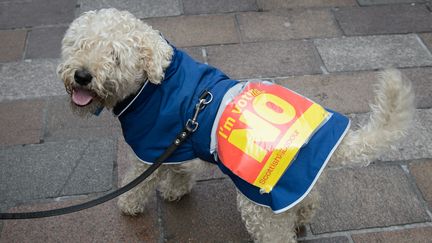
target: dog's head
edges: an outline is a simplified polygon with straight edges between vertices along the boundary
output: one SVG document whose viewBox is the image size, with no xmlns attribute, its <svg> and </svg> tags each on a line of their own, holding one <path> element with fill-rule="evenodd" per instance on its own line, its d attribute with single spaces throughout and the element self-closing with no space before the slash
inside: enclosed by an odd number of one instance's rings
<svg viewBox="0 0 432 243">
<path fill-rule="evenodd" d="M 115 9 L 103 9 L 98 11 L 88 11 L 72 22 L 62 41 L 62 62 L 58 67 L 57 71 L 71 97 L 71 107 L 81 115 L 91 114 L 101 107 L 111 108 L 130 95 L 136 93 L 146 79 L 158 85 L 164 78 L 164 69 L 169 65 L 173 52 L 172 48 L 161 36 L 158 31 L 154 30 L 149 26 L 126 11 L 119 11 Z"/>
</svg>

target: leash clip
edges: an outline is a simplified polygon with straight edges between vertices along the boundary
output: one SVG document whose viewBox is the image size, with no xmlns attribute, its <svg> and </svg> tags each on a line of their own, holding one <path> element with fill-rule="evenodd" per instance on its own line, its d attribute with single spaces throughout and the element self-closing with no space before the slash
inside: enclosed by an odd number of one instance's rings
<svg viewBox="0 0 432 243">
<path fill-rule="evenodd" d="M 197 118 L 200 111 L 204 109 L 206 106 L 207 105 L 212 102 L 213 98 L 213 95 L 208 91 L 204 91 L 202 95 L 200 96 L 199 101 L 196 105 L 195 107 L 195 111 L 193 117 L 186 122 L 185 128 L 190 132 L 194 132 L 198 129 L 199 123 L 197 122 Z"/>
</svg>

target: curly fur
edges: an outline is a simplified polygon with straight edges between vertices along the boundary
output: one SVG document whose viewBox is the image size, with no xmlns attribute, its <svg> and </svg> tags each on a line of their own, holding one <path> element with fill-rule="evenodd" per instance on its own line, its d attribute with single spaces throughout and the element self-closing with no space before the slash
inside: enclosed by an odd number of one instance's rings
<svg viewBox="0 0 432 243">
<path fill-rule="evenodd" d="M 111 108 L 119 101 L 136 92 L 146 79 L 158 85 L 164 79 L 164 69 L 169 65 L 173 51 L 170 45 L 160 36 L 159 32 L 154 30 L 128 12 L 111 9 L 103 9 L 99 11 L 92 11 L 84 13 L 71 24 L 62 41 L 62 62 L 59 66 L 57 71 L 60 77 L 64 82 L 66 90 L 71 93 L 74 86 L 78 86 L 74 80 L 74 73 L 81 68 L 85 68 L 92 74 L 93 78 L 88 88 L 97 94 L 97 99 L 83 109 L 72 106 L 78 113 L 83 115 L 90 112 L 101 106 Z"/>
<path fill-rule="evenodd" d="M 58 72 L 68 92 L 78 85 L 74 80 L 74 72 L 82 67 L 89 70 L 93 78 L 86 88 L 97 94 L 95 101 L 83 108 L 70 103 L 74 110 L 83 117 L 102 105 L 110 109 L 119 101 L 136 92 L 146 79 L 156 84 L 163 80 L 165 68 L 169 65 L 173 51 L 169 44 L 161 37 L 158 31 L 153 29 L 127 12 L 113 9 L 86 12 L 73 22 L 67 31 L 62 43 L 62 62 L 58 68 Z M 377 157 L 384 148 L 390 147 L 399 139 L 403 137 L 410 124 L 414 110 L 414 97 L 410 82 L 402 77 L 398 70 L 388 70 L 381 73 L 380 80 L 376 92 L 376 100 L 371 106 L 371 112 L 369 122 L 358 130 L 348 132 L 329 163 L 333 166 L 366 166 Z M 283 213 L 275 214 L 268 208 L 256 205 L 240 193 L 237 194 L 237 205 L 247 230 L 257 242 L 296 242 L 296 228 L 309 222 L 318 206 L 319 193 L 315 189 L 299 204 Z M 135 215 L 144 211 L 149 195 L 158 188 L 163 198 L 170 201 L 178 200 L 184 195 L 189 193 L 195 182 L 195 176 L 206 164 L 197 159 L 178 165 L 164 165 L 140 185 L 119 198 L 118 205 L 122 212 L 129 215 Z M 122 182 L 127 184 L 149 166 L 134 158 L 135 163 Z M 324 179 L 325 173 L 320 177 L 319 184 Z"/>
</svg>

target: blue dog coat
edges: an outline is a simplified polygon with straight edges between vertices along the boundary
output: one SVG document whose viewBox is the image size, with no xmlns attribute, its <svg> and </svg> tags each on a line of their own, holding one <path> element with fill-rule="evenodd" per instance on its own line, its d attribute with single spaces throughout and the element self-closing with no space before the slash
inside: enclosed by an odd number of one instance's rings
<svg viewBox="0 0 432 243">
<path fill-rule="evenodd" d="M 233 80 L 217 69 L 211 66 L 197 62 L 184 52 L 174 48 L 174 52 L 171 63 L 165 72 L 165 78 L 159 86 L 147 81 L 137 94 L 116 105 L 112 112 L 119 118 L 125 139 L 140 160 L 145 163 L 153 163 L 165 150 L 183 128 L 188 119 L 193 116 L 195 105 L 203 91 L 207 90 L 212 93 L 213 99 L 198 116 L 199 128 L 166 160 L 165 164 L 173 164 L 180 163 L 197 158 L 217 164 L 222 171 L 230 177 L 240 192 L 255 203 L 269 207 L 276 213 L 282 212 L 290 208 L 302 200 L 309 192 L 325 166 L 328 160 L 349 127 L 349 119 L 333 111 L 331 117 L 310 139 L 300 150 L 295 159 L 274 187 L 269 193 L 260 194 L 260 189 L 243 180 L 228 169 L 219 159 L 212 140 L 212 129 L 219 113 L 226 105 L 226 93 L 241 86 L 240 81 Z"/>
</svg>

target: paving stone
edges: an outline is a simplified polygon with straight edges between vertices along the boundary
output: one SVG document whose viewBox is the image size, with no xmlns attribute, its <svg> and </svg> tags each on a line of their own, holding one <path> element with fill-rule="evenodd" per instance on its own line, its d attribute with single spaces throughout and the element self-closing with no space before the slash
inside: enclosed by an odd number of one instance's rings
<svg viewBox="0 0 432 243">
<path fill-rule="evenodd" d="M 424 0 L 358 0 L 358 3 L 362 6 L 375 5 L 388 4 L 405 3 L 422 3 L 426 1 Z"/>
<path fill-rule="evenodd" d="M 241 45 L 211 46 L 206 48 L 209 62 L 209 64 L 221 69 L 221 70 L 234 78 L 262 78 L 280 76 L 284 76 L 321 73 L 319 60 L 310 42 L 304 41 L 287 41 L 283 42 L 274 42 L 252 43 Z"/>
<path fill-rule="evenodd" d="M 228 180 L 216 180 L 218 181 L 201 182 L 196 185 L 190 194 L 182 198 L 179 202 L 171 203 L 165 202 L 161 204 L 162 208 L 162 220 L 165 231 L 164 233 L 166 242 L 207 242 L 210 238 L 212 242 L 243 242 L 249 240 L 250 238 L 242 223 L 239 212 L 236 207 L 236 193 L 233 184 Z"/>
<path fill-rule="evenodd" d="M 413 191 L 410 183 L 403 171 L 399 166 L 370 166 L 365 168 L 351 169 L 329 170 L 327 173 L 327 180 L 318 186 L 322 197 L 320 203 L 320 207 L 315 218 L 311 224 L 311 229 L 314 234 L 329 232 L 351 230 L 413 223 L 431 221 L 421 202 Z"/>
<path fill-rule="evenodd" d="M 378 157 L 380 161 L 406 161 L 418 159 L 432 158 L 432 119 L 432 109 L 418 109 L 415 114 L 413 123 L 407 132 L 407 136 L 403 140 L 396 144 L 393 148 L 383 151 L 382 156 Z M 369 113 L 365 113 L 361 114 L 352 114 L 349 116 L 352 122 L 352 128 L 356 129 L 360 126 L 364 125 L 369 119 Z"/>
<path fill-rule="evenodd" d="M 327 7 L 350 6 L 355 6 L 357 5 L 355 0 L 257 0 L 258 2 L 258 6 L 264 10 L 269 10 L 285 8 L 292 8 L 303 7 L 307 8 L 312 7 Z"/>
<path fill-rule="evenodd" d="M 26 101 L 4 102 L 0 103 L 0 120 L 0 127 L 2 128 L 0 131 L 0 145 L 9 145 L 26 144 L 39 143 L 41 138 L 43 127 L 43 111 L 46 103 L 42 100 L 32 100 L 30 101 Z"/>
<path fill-rule="evenodd" d="M 80 5 L 79 12 L 81 13 L 86 11 L 99 9 L 106 8 L 115 8 L 121 10 L 126 10 L 130 12 L 139 18 L 157 17 L 166 16 L 171 16 L 180 15 L 182 12 L 181 5 L 180 1 L 176 0 L 131 0 L 127 1 L 117 0 L 77 0 Z"/>
<path fill-rule="evenodd" d="M 57 78 L 56 69 L 59 63 L 59 59 L 38 59 L 36 60 L 30 60 L 14 63 L 5 63 L 0 68 L 0 101 L 34 98 L 57 95 L 65 95 L 65 90 L 61 81 Z"/>
<path fill-rule="evenodd" d="M 80 159 L 76 165 L 73 172 L 69 176 L 61 192 L 60 196 L 64 196 L 82 194 L 86 194 L 96 192 L 107 191 L 113 188 L 113 169 L 115 161 L 116 150 L 116 143 L 112 140 L 105 139 L 103 140 L 96 140 L 82 141 L 80 142 L 87 145 L 87 149 L 82 153 L 78 159 Z"/>
<path fill-rule="evenodd" d="M 431 84 L 432 80 L 432 68 L 415 68 L 413 69 L 403 69 L 402 71 L 408 79 L 412 81 L 415 95 L 416 97 L 416 103 L 418 108 L 432 108 L 432 98 L 430 94 L 432 93 L 432 88 Z"/>
<path fill-rule="evenodd" d="M 378 160 L 385 161 L 411 160 L 415 159 L 432 158 L 432 109 L 420 109 L 415 112 L 414 121 L 411 128 L 409 129 L 406 137 L 395 146 L 395 148 L 384 151 L 382 156 Z M 368 118 L 368 114 L 355 115 L 357 116 L 352 117 L 353 124 L 365 124 L 365 122 Z"/>
<path fill-rule="evenodd" d="M 328 108 L 347 114 L 354 113 L 361 113 L 370 111 L 369 104 L 374 102 L 375 94 L 374 95 L 375 86 L 379 81 L 379 72 L 350 72 L 348 73 L 337 73 L 321 75 L 313 75 L 299 76 L 282 79 L 276 79 L 275 82 L 299 93 Z M 406 69 L 402 70 L 412 82 L 417 101 L 417 107 L 422 108 L 430 108 L 432 105 L 432 98 L 430 95 L 432 88 L 430 85 L 432 76 L 432 69 L 426 68 L 424 69 Z"/>
<path fill-rule="evenodd" d="M 188 47 L 184 48 L 179 48 L 189 54 L 191 57 L 200 62 L 205 62 L 203 55 L 203 48 L 199 47 Z"/>
<path fill-rule="evenodd" d="M 183 8 L 185 14 L 198 14 L 221 13 L 231 12 L 250 11 L 257 11 L 258 9 L 257 5 L 256 0 L 222 0 L 217 1 L 209 0 L 183 0 Z"/>
<path fill-rule="evenodd" d="M 409 67 L 428 66 L 432 65 L 432 55 L 419 40 L 417 35 L 409 34 L 411 35 L 397 35 L 375 36 L 353 37 L 343 38 L 323 39 L 315 40 L 315 43 L 327 69 L 331 72 L 350 71 L 374 69 L 392 67 Z"/>
<path fill-rule="evenodd" d="M 80 117 L 73 113 L 70 107 L 70 98 L 65 96 L 53 97 L 49 99 L 47 110 L 46 127 L 44 136 L 44 140 L 49 141 L 55 141 L 71 139 L 90 139 L 98 137 L 103 138 L 114 138 L 121 135 L 120 125 L 117 118 L 114 117 L 111 112 L 105 109 L 99 116 L 92 115 L 86 118 Z"/>
<path fill-rule="evenodd" d="M 394 231 L 378 232 L 374 233 L 356 234 L 351 236 L 355 243 L 367 243 L 371 242 L 390 243 L 405 243 L 409 242 L 424 243 L 428 243 L 432 238 L 432 227 L 424 227 L 420 228 L 407 229 Z"/>
<path fill-rule="evenodd" d="M 0 203 L 0 212 L 6 212 L 7 208 L 8 209 L 12 207 L 6 203 Z M 0 221 L 0 242 L 1 240 L 1 234 L 3 227 L 3 225 L 5 221 L 1 220 L 3 221 Z"/>
<path fill-rule="evenodd" d="M 332 37 L 340 35 L 340 33 L 329 10 L 311 10 L 292 10 L 265 12 L 255 12 L 239 14 L 237 15 L 243 40 L 246 42 L 252 42 L 270 40 L 281 40 L 298 39 L 316 37 Z"/>
<path fill-rule="evenodd" d="M 388 5 L 384 6 L 379 6 L 359 8 L 352 7 L 342 8 L 334 12 L 337 20 L 346 35 L 384 34 L 397 33 L 406 33 L 432 31 L 432 14 L 428 11 L 424 5 L 417 5 L 413 6 L 409 5 Z"/>
<path fill-rule="evenodd" d="M 316 239 L 312 240 L 301 240 L 298 242 L 303 243 L 347 243 L 349 242 L 348 238 L 347 238 L 343 236 L 338 236 L 340 237 L 323 238 Z"/>
<path fill-rule="evenodd" d="M 109 186 L 103 176 L 112 177 L 113 158 L 114 154 L 113 149 L 114 147 L 113 140 L 80 140 L 52 143 L 47 143 L 34 145 L 7 147 L 0 150 L 0 161 L 2 161 L 2 169 L 0 172 L 0 189 L 1 201 L 21 201 L 51 197 L 58 197 L 66 185 L 68 188 L 68 193 L 74 194 L 87 193 L 89 188 L 95 192 L 100 191 L 105 191 Z M 86 186 L 88 188 L 78 188 L 70 182 L 74 182 L 82 180 L 79 184 L 80 187 L 86 183 L 93 183 Z M 99 164 L 100 168 L 105 170 L 91 168 L 94 164 Z M 88 172 L 81 167 L 88 167 Z M 98 178 L 100 181 L 94 181 L 93 178 Z M 108 174 L 106 170 L 110 170 Z"/>
<path fill-rule="evenodd" d="M 64 0 L 53 1 L 47 0 L 31 0 L 29 1 L 13 1 L 2 3 L 0 5 L 0 29 L 13 28 L 47 25 L 65 23 L 69 23 L 73 20 L 75 11 L 76 1 Z"/>
<path fill-rule="evenodd" d="M 130 147 L 125 141 L 123 137 L 118 138 L 117 147 L 117 178 L 117 186 L 122 186 L 122 181 L 131 166 L 133 166 L 133 160 L 135 155 Z"/>
<path fill-rule="evenodd" d="M 25 58 L 29 59 L 40 58 L 59 58 L 61 51 L 61 42 L 65 32 L 66 32 L 67 27 L 61 26 L 62 27 L 57 27 L 37 28 L 30 31 L 28 40 L 27 49 L 26 53 Z"/>
<path fill-rule="evenodd" d="M 237 32 L 233 15 L 210 15 L 206 16 L 185 16 L 166 18 L 157 18 L 144 20 L 154 28 L 159 30 L 169 41 L 179 47 L 205 45 L 217 44 L 238 43 L 239 39 Z"/>
<path fill-rule="evenodd" d="M 432 173 L 432 160 L 430 159 L 429 159 L 424 162 L 414 162 L 409 164 L 409 169 L 412 176 L 413 174 L 414 180 L 415 178 L 416 183 L 422 194 L 424 199 L 428 202 L 429 206 L 432 207 L 432 179 L 430 176 Z"/>
<path fill-rule="evenodd" d="M 421 34 L 421 36 L 426 45 L 428 46 L 430 51 L 432 52 L 432 33 L 423 33 L 425 34 Z"/>
<path fill-rule="evenodd" d="M 62 216 L 39 219 L 9 221 L 5 222 L 0 241 L 3 242 L 33 242 L 37 243 L 52 242 L 152 242 L 158 242 L 159 236 L 159 231 L 155 199 L 151 201 L 152 208 L 146 213 L 136 217 L 129 217 L 121 214 L 116 205 L 116 200 L 112 200 L 101 205 L 75 213 Z M 85 201 L 83 200 L 74 200 L 24 206 L 12 209 L 11 211 L 26 211 L 45 210 L 72 205 Z"/>
<path fill-rule="evenodd" d="M 0 33 L 0 62 L 4 62 L 17 61 L 22 59 L 26 38 L 27 34 L 27 30 L 1 30 Z"/>
</svg>

